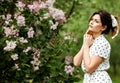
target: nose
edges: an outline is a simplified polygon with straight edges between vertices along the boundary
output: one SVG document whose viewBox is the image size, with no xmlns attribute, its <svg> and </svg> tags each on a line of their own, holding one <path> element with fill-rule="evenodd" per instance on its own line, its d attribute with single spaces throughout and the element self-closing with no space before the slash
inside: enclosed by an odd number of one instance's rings
<svg viewBox="0 0 120 83">
<path fill-rule="evenodd" d="M 93 20 L 92 21 L 91 19 L 90 24 L 93 24 Z"/>
<path fill-rule="evenodd" d="M 93 25 L 93 21 L 91 20 L 89 23 L 89 25 Z"/>
</svg>

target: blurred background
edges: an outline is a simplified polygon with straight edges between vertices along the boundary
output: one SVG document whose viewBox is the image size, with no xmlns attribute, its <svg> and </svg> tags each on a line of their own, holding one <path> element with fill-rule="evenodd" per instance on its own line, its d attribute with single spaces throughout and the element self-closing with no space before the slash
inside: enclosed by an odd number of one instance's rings
<svg viewBox="0 0 120 83">
<path fill-rule="evenodd" d="M 66 13 L 67 19 L 68 19 L 67 23 L 63 26 L 64 31 L 65 31 L 72 34 L 77 37 L 77 45 L 70 50 L 70 54 L 74 56 L 79 50 L 81 46 L 82 42 L 83 34 L 84 34 L 86 29 L 87 29 L 88 24 L 88 20 L 91 14 L 95 11 L 100 10 L 98 9 L 103 9 L 107 11 L 116 16 L 118 16 L 119 19 L 120 17 L 120 12 L 119 8 L 120 4 L 120 0 L 56 0 L 56 7 L 58 7 L 65 11 Z M 110 42 L 112 47 L 111 54 L 110 62 L 111 66 L 109 70 L 108 71 L 113 81 L 113 83 L 118 83 L 120 82 L 119 77 L 120 79 L 120 52 L 119 54 L 120 48 L 120 33 L 116 38 L 112 40 L 111 38 L 107 37 Z M 79 82 L 77 83 L 82 83 L 82 80 Z M 83 75 L 81 71 L 80 74 L 81 75 Z M 84 76 L 81 76 L 81 80 L 82 78 Z"/>
<path fill-rule="evenodd" d="M 100 9 L 103 9 L 118 17 L 118 20 L 120 20 L 120 0 L 54 0 L 40 0 L 0 0 L 0 62 L 1 60 L 0 67 L 0 83 L 82 83 L 83 77 L 83 73 L 81 69 L 81 67 L 74 67 L 73 63 L 71 61 L 80 49 L 83 41 L 83 36 L 85 32 L 88 27 L 88 20 L 92 13 Z M 111 50 L 110 63 L 111 67 L 108 71 L 112 79 L 113 83 L 120 83 L 120 52 L 120 34 L 118 34 L 118 35 L 115 39 L 111 39 L 107 34 L 106 37 L 111 44 L 112 49 Z M 15 42 L 15 47 L 12 48 L 12 50 L 4 50 L 5 46 L 7 47 L 8 40 L 16 41 Z M 5 33 L 5 29 L 10 29 L 10 31 L 13 30 L 12 34 L 7 34 L 7 30 Z M 19 23 L 16 18 L 20 17 L 18 16 L 23 17 L 21 18 Z M 33 35 L 29 37 L 28 31 L 31 34 Z M 54 6 L 50 9 L 48 6 L 52 6 L 50 5 Z M 54 16 L 54 15 L 58 16 L 57 20 Z M 24 41 L 20 41 L 21 36 Z M 41 9 L 36 9 L 38 8 L 40 4 Z M 50 17 L 49 15 L 52 11 L 52 15 Z M 30 9 L 35 6 L 35 9 Z M 65 14 L 66 20 L 64 17 L 64 12 Z M 23 21 L 23 25 L 18 25 L 22 23 Z M 63 19 L 59 18 L 60 15 Z M 47 7 L 43 5 L 46 5 L 47 3 Z M 10 46 L 8 43 L 8 47 Z M 13 43 L 11 47 L 14 45 Z"/>
</svg>

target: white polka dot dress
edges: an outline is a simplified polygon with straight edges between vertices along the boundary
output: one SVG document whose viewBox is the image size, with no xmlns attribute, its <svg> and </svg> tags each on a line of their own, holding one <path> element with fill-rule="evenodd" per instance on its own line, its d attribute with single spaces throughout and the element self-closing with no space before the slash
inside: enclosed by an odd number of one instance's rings
<svg viewBox="0 0 120 83">
<path fill-rule="evenodd" d="M 83 83 L 112 83 L 111 79 L 106 71 L 107 70 L 109 69 L 110 65 L 109 63 L 110 53 L 111 48 L 109 43 L 104 36 L 105 35 L 101 35 L 95 39 L 91 47 L 90 46 L 90 50 L 89 54 L 90 52 L 90 57 L 93 56 L 99 56 L 104 58 L 104 60 L 93 73 L 90 74 L 85 72 L 85 70 L 84 63 L 82 60 L 82 64 L 81 67 L 82 65 L 82 69 L 85 73 L 84 76 L 84 78 Z"/>
</svg>

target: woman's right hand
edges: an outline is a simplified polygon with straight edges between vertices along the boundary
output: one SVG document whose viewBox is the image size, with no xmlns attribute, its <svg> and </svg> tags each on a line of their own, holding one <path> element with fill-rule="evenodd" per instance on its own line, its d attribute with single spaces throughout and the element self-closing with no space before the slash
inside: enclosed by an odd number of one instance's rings
<svg viewBox="0 0 120 83">
<path fill-rule="evenodd" d="M 86 34 L 92 35 L 94 33 L 92 31 L 88 29 L 86 32 Z"/>
<path fill-rule="evenodd" d="M 90 47 L 93 43 L 94 39 L 93 40 L 92 32 L 91 31 L 87 31 L 85 35 L 84 34 L 83 44 L 86 46 Z"/>
</svg>

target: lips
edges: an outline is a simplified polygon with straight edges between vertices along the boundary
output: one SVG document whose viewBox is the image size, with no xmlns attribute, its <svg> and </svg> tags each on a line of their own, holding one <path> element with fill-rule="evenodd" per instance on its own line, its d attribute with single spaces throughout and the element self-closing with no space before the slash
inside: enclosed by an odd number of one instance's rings
<svg viewBox="0 0 120 83">
<path fill-rule="evenodd" d="M 89 26 L 89 28 L 94 28 L 91 26 Z"/>
<path fill-rule="evenodd" d="M 89 23 L 89 28 L 93 28 L 94 27 L 90 24 Z"/>
</svg>

